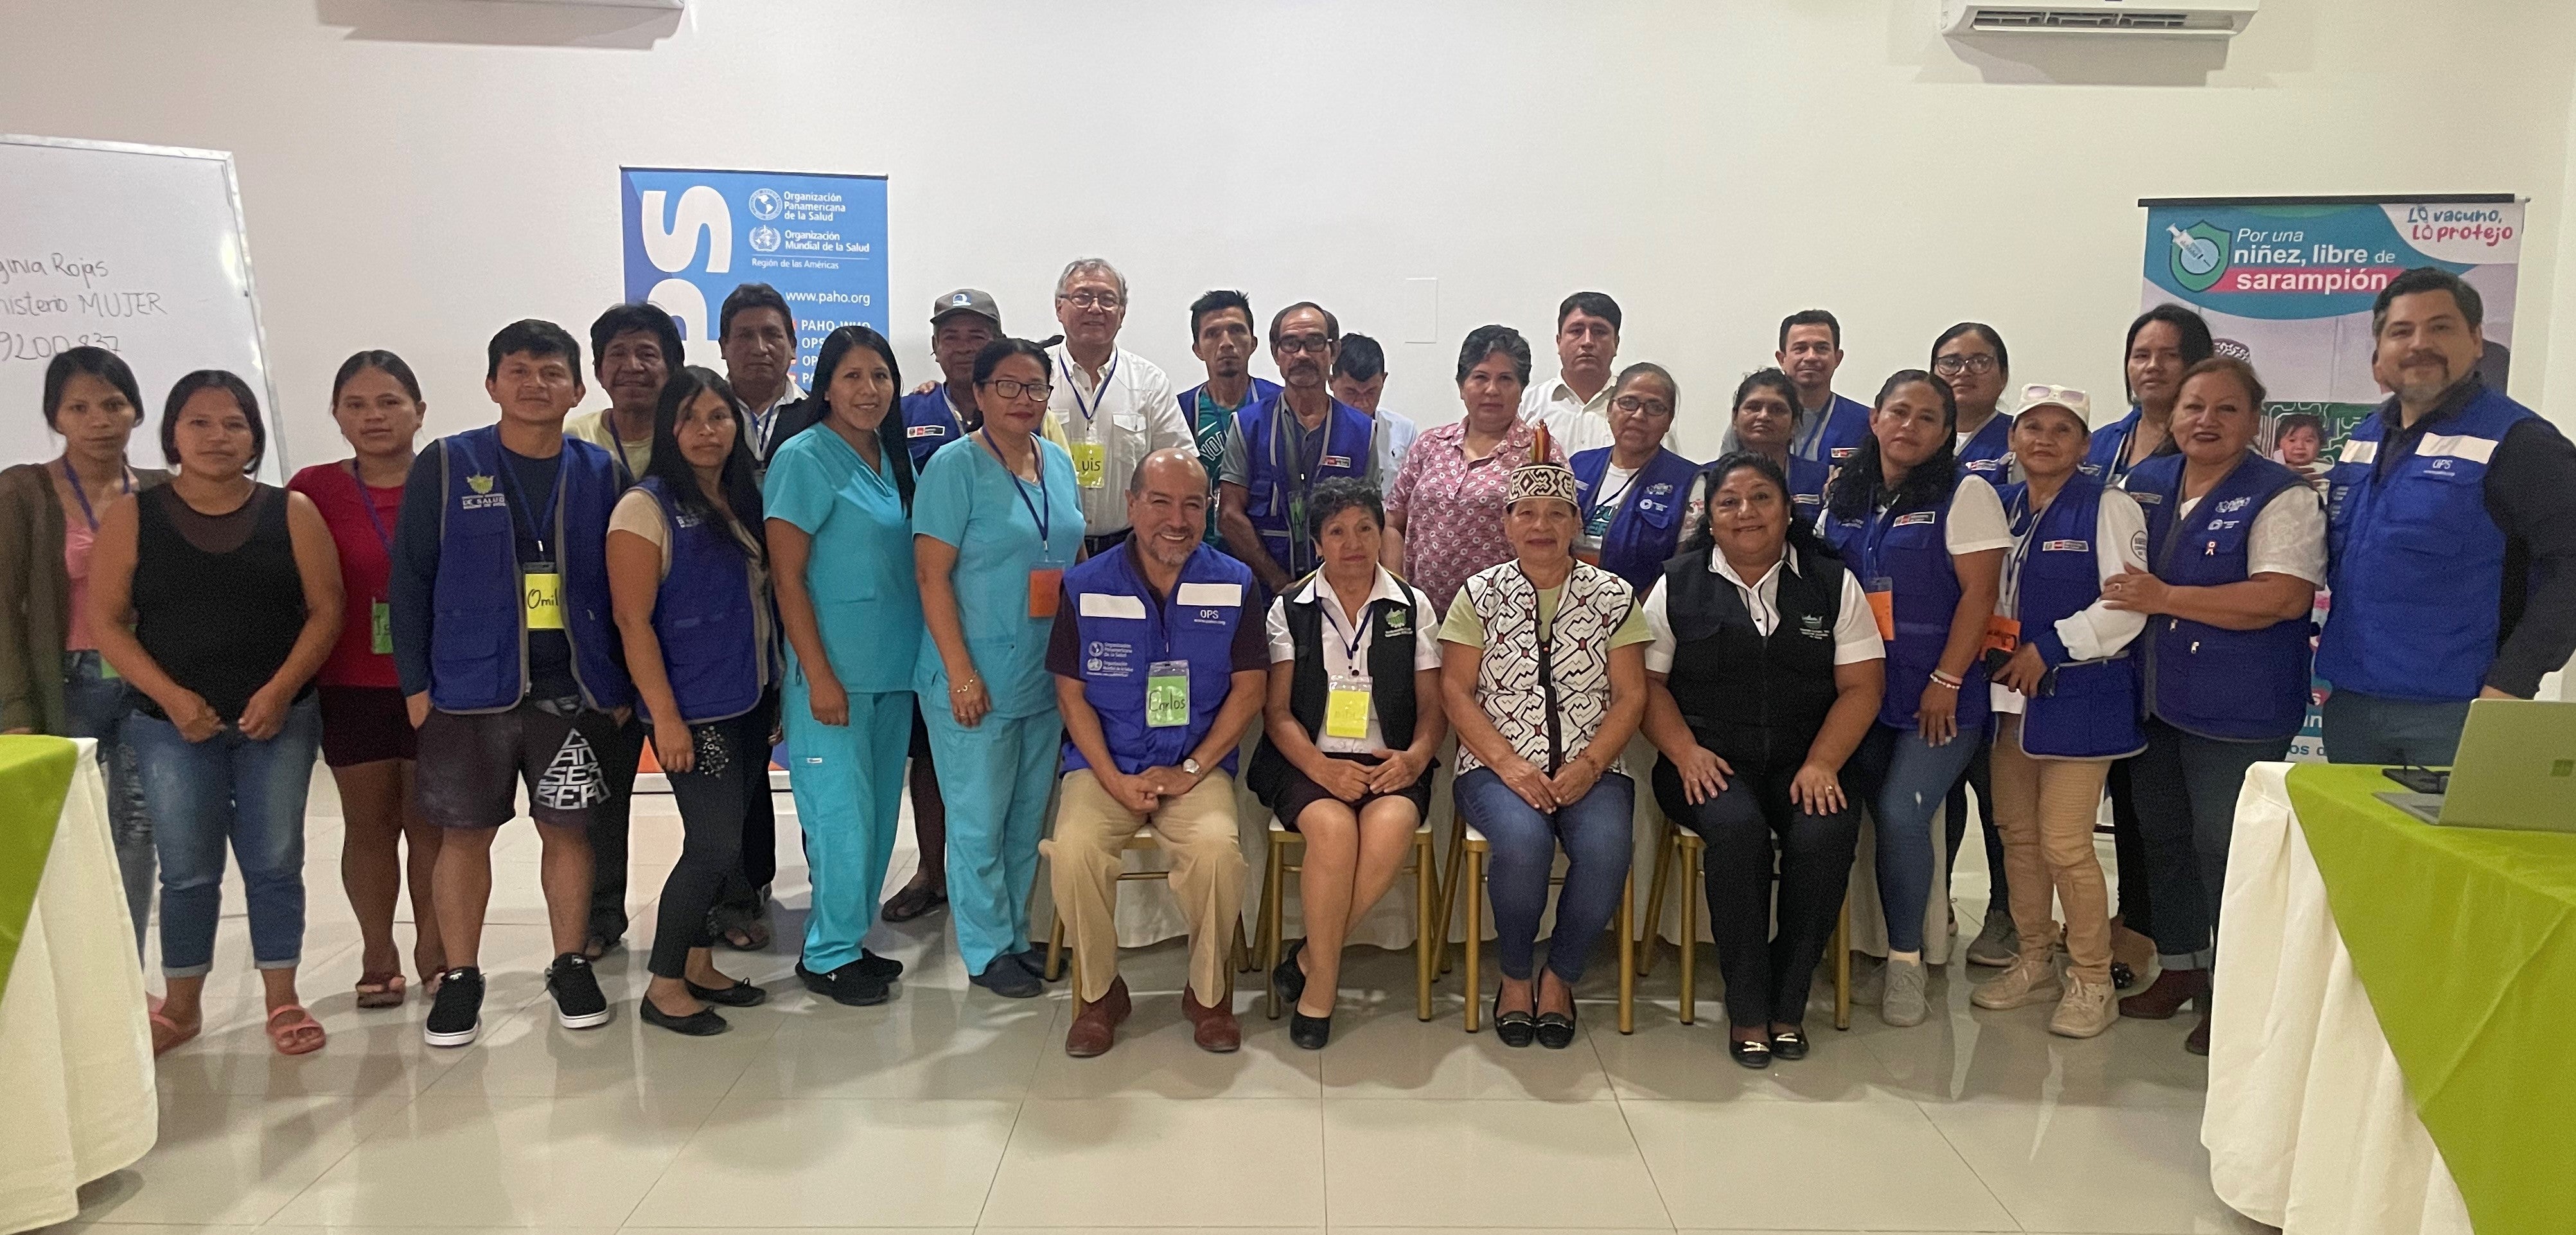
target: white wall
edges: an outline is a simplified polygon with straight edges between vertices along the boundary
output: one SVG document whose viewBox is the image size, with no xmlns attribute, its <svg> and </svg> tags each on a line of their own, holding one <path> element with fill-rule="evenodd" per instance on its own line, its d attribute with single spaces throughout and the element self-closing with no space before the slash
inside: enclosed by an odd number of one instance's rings
<svg viewBox="0 0 2576 1235">
<path fill-rule="evenodd" d="M 1664 361 L 1683 377 L 1685 448 L 1713 451 L 1722 390 L 1768 356 L 1780 314 L 1821 303 L 1848 324 L 1847 389 L 1864 393 L 1956 318 L 1985 318 L 2008 334 L 2019 377 L 2117 389 L 2118 335 L 2136 307 L 2144 195 L 2510 191 L 2534 197 L 2518 310 L 2516 394 L 2576 424 L 2576 318 L 2553 315 L 2552 289 L 2576 272 L 2569 252 L 2571 5 L 2485 0 L 2278 0 L 2228 49 L 2149 43 L 1959 49 L 1929 33 L 1932 0 L 1728 0 L 1722 3 L 969 3 L 693 0 L 686 16 L 443 0 L 0 0 L 12 47 L 0 87 L 0 130 L 236 150 L 289 452 L 301 464 L 339 453 L 322 404 L 335 362 L 360 346 L 400 350 L 424 375 L 438 432 L 484 420 L 481 344 L 503 322 L 536 314 L 579 328 L 620 293 L 616 169 L 622 163 L 889 173 L 896 342 L 928 373 L 922 303 L 960 282 L 995 290 L 1015 333 L 1041 335 L 1053 273 L 1077 252 L 1111 256 L 1135 284 L 1128 342 L 1186 376 L 1185 303 L 1208 286 L 1242 286 L 1260 310 L 1311 297 L 1391 344 L 1394 406 L 1429 421 L 1455 416 L 1448 374 L 1464 330 L 1497 319 L 1545 340 L 1556 300 L 1577 287 L 1611 290 L 1630 315 L 1622 357 Z M 1437 344 L 1398 345 L 1408 276 L 1439 279 Z M 185 359 L 137 358 L 148 384 L 174 375 Z"/>
</svg>

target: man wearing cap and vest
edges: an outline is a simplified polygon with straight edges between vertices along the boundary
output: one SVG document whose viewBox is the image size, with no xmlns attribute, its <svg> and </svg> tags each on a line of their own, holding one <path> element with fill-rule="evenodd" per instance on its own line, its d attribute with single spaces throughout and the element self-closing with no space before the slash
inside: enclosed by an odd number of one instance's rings
<svg viewBox="0 0 2576 1235">
<path fill-rule="evenodd" d="M 1205 365 L 1207 380 L 1177 395 L 1179 412 L 1194 434 L 1202 467 L 1213 477 L 1220 476 L 1237 416 L 1254 402 L 1279 392 L 1279 384 L 1251 375 L 1248 364 L 1256 349 L 1252 312 L 1247 298 L 1238 290 L 1218 289 L 1207 292 L 1191 304 L 1191 350 Z M 1222 550 L 1226 547 L 1216 502 L 1210 504 L 1205 542 Z"/>
<path fill-rule="evenodd" d="M 442 974 L 423 1035 L 431 1046 L 466 1046 L 479 1034 L 484 979 L 477 960 L 491 880 L 489 851 L 501 825 L 515 816 L 522 781 L 543 847 L 542 878 L 555 954 L 546 982 L 565 1028 L 596 1028 L 610 1019 L 605 1001 L 582 951 L 593 872 L 587 829 L 594 809 L 609 796 L 595 745 L 626 716 L 632 697 L 612 623 L 604 550 L 609 514 L 622 488 L 607 451 L 562 435 L 563 416 L 582 398 L 579 344 L 556 324 L 530 320 L 507 326 L 488 345 L 487 391 L 502 410 L 498 424 L 444 438 L 421 453 L 409 478 L 392 556 L 390 610 L 394 659 L 419 737 L 418 808 L 445 832 L 434 881 L 448 970 Z"/>
<path fill-rule="evenodd" d="M 2333 686 L 2323 711 L 2327 757 L 2338 762 L 2443 765 L 2451 763 L 2471 699 L 2525 698 L 2576 649 L 2576 447 L 2555 427 L 2481 380 L 2483 305 L 2477 290 L 2447 270 L 2423 266 L 2392 279 L 2373 304 L 2374 374 L 2395 395 L 2353 430 L 2328 478 L 2329 611 L 2315 670 Z"/>
<path fill-rule="evenodd" d="M 1085 553 L 1096 557 L 1128 534 L 1126 503 L 1113 486 L 1151 452 L 1194 444 L 1163 371 L 1144 357 L 1117 345 L 1129 301 L 1125 277 L 1103 259 L 1087 256 L 1070 262 L 1060 277 L 1054 301 L 1064 340 L 1049 349 L 1055 375 L 1047 409 L 1048 436 L 1065 444 L 1073 460 L 1077 488 L 1085 514 Z"/>
<path fill-rule="evenodd" d="M 961 288 L 934 299 L 931 321 L 933 354 L 945 381 L 937 385 L 928 385 L 900 400 L 907 443 L 917 475 L 934 451 L 974 430 L 982 421 L 974 399 L 972 369 L 976 353 L 1002 334 L 998 306 L 991 294 L 974 288 Z"/>
<path fill-rule="evenodd" d="M 1268 646 L 1247 567 L 1201 541 L 1208 484 L 1192 450 L 1174 447 L 1149 454 L 1132 470 L 1125 494 L 1133 536 L 1065 573 L 1047 660 L 1067 734 L 1059 806 L 1049 853 L 1054 896 L 1073 946 L 1076 1010 L 1065 1050 L 1080 1058 L 1106 1052 L 1131 1005 L 1116 963 L 1115 893 L 1125 845 L 1141 826 L 1153 825 L 1171 861 L 1170 888 L 1189 924 L 1190 965 L 1182 1005 L 1199 1047 L 1219 1053 L 1238 1049 L 1241 1033 L 1231 1008 L 1230 946 L 1238 925 L 1245 864 L 1239 846 L 1233 785 L 1238 744 L 1265 704 Z"/>
<path fill-rule="evenodd" d="M 1300 302 L 1276 313 L 1268 331 L 1274 359 L 1286 383 L 1283 390 L 1253 401 L 1236 419 L 1224 452 L 1219 520 L 1229 551 L 1253 569 L 1269 595 L 1282 591 L 1293 579 L 1315 570 L 1320 563 L 1305 512 L 1314 486 L 1327 479 L 1352 478 L 1375 483 L 1374 421 L 1369 415 L 1339 402 L 1329 393 L 1329 376 L 1340 336 L 1337 319 L 1313 302 Z"/>
</svg>

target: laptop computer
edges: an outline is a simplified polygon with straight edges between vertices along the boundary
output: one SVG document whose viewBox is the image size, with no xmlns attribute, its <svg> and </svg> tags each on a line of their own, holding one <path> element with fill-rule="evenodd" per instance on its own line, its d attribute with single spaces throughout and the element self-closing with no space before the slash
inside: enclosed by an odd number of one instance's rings
<svg viewBox="0 0 2576 1235">
<path fill-rule="evenodd" d="M 2387 791 L 2375 795 L 2426 823 L 2446 826 L 2576 833 L 2576 701 L 2480 699 L 2472 702 L 2444 793 Z"/>
</svg>

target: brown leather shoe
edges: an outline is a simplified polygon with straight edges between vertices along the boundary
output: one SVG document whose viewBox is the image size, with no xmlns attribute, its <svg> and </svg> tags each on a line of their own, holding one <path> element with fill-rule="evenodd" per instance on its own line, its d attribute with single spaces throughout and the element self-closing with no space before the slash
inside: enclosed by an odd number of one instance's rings
<svg viewBox="0 0 2576 1235">
<path fill-rule="evenodd" d="M 2193 1031 L 2185 1038 L 2185 1048 L 2188 1053 L 2204 1057 L 2209 1055 L 2211 1023 L 2210 1017 L 2204 1002 L 2202 1018 Z"/>
<path fill-rule="evenodd" d="M 1241 1038 L 1240 1024 L 1229 1005 L 1209 1006 L 1199 1004 L 1192 991 L 1185 982 L 1182 1005 L 1185 1016 L 1194 1026 L 1194 1041 L 1201 1049 L 1214 1053 L 1230 1053 L 1239 1049 Z"/>
<path fill-rule="evenodd" d="M 1130 1015 L 1133 1007 L 1126 987 L 1121 977 L 1113 979 L 1113 984 L 1101 999 L 1081 1005 L 1068 1032 L 1065 1047 L 1068 1056 L 1080 1058 L 1096 1057 L 1108 1051 L 1114 1043 L 1116 1027 Z"/>
<path fill-rule="evenodd" d="M 2208 971 L 2201 969 L 2182 970 L 2168 969 L 2161 972 L 2145 991 L 2119 1000 L 2119 1015 L 2133 1019 L 2163 1020 L 2173 1018 L 2185 1005 L 2197 1005 L 2205 1010 L 2210 987 Z"/>
</svg>

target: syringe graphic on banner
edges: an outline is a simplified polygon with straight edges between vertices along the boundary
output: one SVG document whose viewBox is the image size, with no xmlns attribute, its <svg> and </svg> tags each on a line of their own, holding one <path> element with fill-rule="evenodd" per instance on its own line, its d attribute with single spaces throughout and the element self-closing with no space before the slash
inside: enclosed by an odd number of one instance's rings
<svg viewBox="0 0 2576 1235">
<path fill-rule="evenodd" d="M 2194 276 L 2206 275 L 2217 268 L 2222 255 L 2216 243 L 2205 237 L 2194 235 L 2168 223 L 2167 229 L 2178 251 L 2178 263 L 2181 269 Z"/>
</svg>

